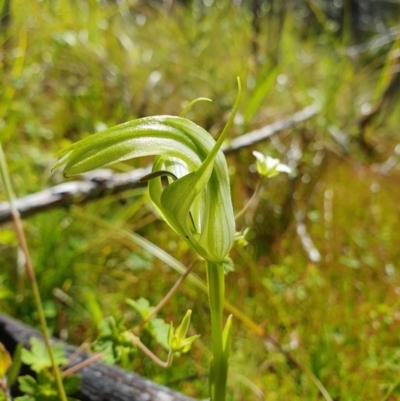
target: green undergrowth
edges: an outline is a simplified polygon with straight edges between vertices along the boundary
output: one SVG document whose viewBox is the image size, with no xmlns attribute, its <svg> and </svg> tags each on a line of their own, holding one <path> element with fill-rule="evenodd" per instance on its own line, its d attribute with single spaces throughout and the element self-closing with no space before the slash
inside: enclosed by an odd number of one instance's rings
<svg viewBox="0 0 400 401">
<path fill-rule="evenodd" d="M 232 256 L 236 269 L 227 275 L 226 298 L 312 372 L 322 382 L 334 400 L 380 400 L 399 379 L 400 361 L 399 324 L 400 320 L 399 179 L 398 149 L 399 101 L 393 98 L 368 128 L 364 136 L 375 152 L 367 153 L 357 141 L 357 119 L 380 99 L 392 76 L 398 41 L 350 59 L 345 50 L 354 42 L 342 35 L 314 8 L 314 22 L 308 26 L 295 11 L 288 9 L 279 30 L 275 25 L 263 26 L 260 35 L 255 38 L 251 28 L 252 15 L 247 8 L 217 0 L 212 7 L 183 7 L 176 3 L 172 9 L 135 1 L 66 1 L 49 2 L 12 0 L 10 27 L 1 33 L 0 67 L 0 132 L 16 194 L 20 197 L 64 181 L 59 170 L 52 174 L 53 154 L 64 146 L 91 133 L 142 116 L 166 114 L 178 115 L 188 102 L 200 96 L 214 100 L 197 104 L 186 115 L 217 136 L 227 120 L 236 95 L 235 76 L 240 76 L 244 85 L 243 100 L 230 139 L 289 115 L 313 103 L 320 107 L 319 115 L 252 148 L 288 162 L 298 175 L 294 177 L 280 176 L 269 181 L 257 205 L 238 222 L 238 231 L 253 226 L 257 235 L 246 247 L 235 246 Z M 96 337 L 101 322 L 107 317 L 124 318 L 128 327 L 140 323 L 140 316 L 125 300 L 144 298 L 155 306 L 181 276 L 152 250 L 144 249 L 117 230 L 98 223 L 103 220 L 141 235 L 188 267 L 196 256 L 154 215 L 145 189 L 137 189 L 79 206 L 72 205 L 29 217 L 24 224 L 50 328 L 54 334 L 76 345 Z M 228 391 L 228 400 L 312 400 L 323 399 L 309 375 L 269 342 L 235 317 Z M 201 334 L 188 355 L 175 360 L 171 369 L 163 370 L 139 353 L 130 368 L 141 374 L 194 397 L 207 397 L 207 366 L 210 356 L 207 295 L 188 279 L 159 314 L 167 322 L 178 322 L 187 308 L 192 309 L 192 334 Z M 35 326 L 38 321 L 12 225 L 8 222 L 0 228 L 0 310 Z M 228 157 L 235 212 L 240 210 L 253 193 L 259 179 L 254 168 L 255 159 L 248 148 Z M 313 262 L 302 244 L 301 222 L 320 257 Z M 147 164 L 136 160 L 114 166 L 115 171 L 124 172 Z M 149 334 L 141 340 L 164 357 L 167 353 Z M 193 272 L 205 280 L 205 268 L 198 262 Z M 257 55 L 252 51 L 254 40 L 258 43 Z"/>
</svg>

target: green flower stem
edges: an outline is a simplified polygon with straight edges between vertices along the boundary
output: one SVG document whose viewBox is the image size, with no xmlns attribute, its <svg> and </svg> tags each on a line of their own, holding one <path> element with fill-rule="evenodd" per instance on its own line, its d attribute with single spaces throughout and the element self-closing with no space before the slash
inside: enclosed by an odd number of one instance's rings
<svg viewBox="0 0 400 401">
<path fill-rule="evenodd" d="M 224 271 L 223 264 L 206 261 L 207 273 L 207 277 L 209 293 L 209 300 L 211 315 L 212 347 L 213 358 L 210 369 L 210 401 L 225 401 L 226 393 L 226 386 L 228 366 L 228 360 L 224 352 L 223 329 L 223 324 L 222 320 L 223 314 L 225 285 L 224 280 Z"/>
<path fill-rule="evenodd" d="M 47 350 L 52 364 L 53 372 L 55 378 L 58 391 L 61 401 L 67 401 L 67 399 L 63 385 L 60 372 L 56 363 L 51 345 L 50 338 L 45 317 L 39 290 L 37 283 L 26 240 L 18 211 L 15 206 L 14 201 L 14 197 L 10 180 L 6 161 L 2 146 L 0 143 L 0 176 L 3 183 L 6 196 L 10 204 L 10 208 L 14 223 L 18 239 L 26 260 L 26 270 L 32 287 L 34 299 L 39 317 L 45 344 Z"/>
<path fill-rule="evenodd" d="M 237 220 L 243 216 L 259 199 L 264 189 L 264 180 L 265 179 L 261 178 L 258 183 L 256 188 L 252 196 L 244 206 L 235 216 L 235 220 Z"/>
</svg>

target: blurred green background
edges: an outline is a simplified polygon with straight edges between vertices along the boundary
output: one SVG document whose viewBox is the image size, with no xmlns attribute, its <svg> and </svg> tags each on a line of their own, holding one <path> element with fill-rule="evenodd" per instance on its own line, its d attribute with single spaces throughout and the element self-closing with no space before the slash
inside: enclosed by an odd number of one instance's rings
<svg viewBox="0 0 400 401">
<path fill-rule="evenodd" d="M 160 114 L 178 115 L 188 102 L 200 96 L 212 98 L 213 103 L 197 103 L 186 115 L 216 137 L 227 120 L 236 96 L 236 75 L 241 77 L 245 91 L 230 139 L 287 117 L 313 103 L 319 107 L 318 115 L 265 141 L 228 157 L 235 212 L 239 211 L 251 196 L 259 181 L 251 151 L 256 149 L 289 164 L 296 173 L 291 176 L 281 175 L 269 181 L 257 203 L 237 224 L 238 232 L 252 226 L 257 236 L 246 246 L 238 242 L 231 254 L 236 269 L 227 275 L 227 300 L 264 330 L 266 337 L 242 319 L 235 317 L 230 375 L 228 380 L 229 400 L 314 400 L 323 399 L 311 376 L 320 380 L 334 400 L 394 400 L 400 397 L 400 251 L 400 170 L 400 6 L 398 2 L 235 0 L 149 1 L 121 0 L 0 0 L 2 12 L 0 42 L 0 140 L 4 147 L 16 195 L 21 197 L 64 181 L 60 171 L 51 172 L 55 151 L 91 133 L 135 118 Z M 136 189 L 85 204 L 43 212 L 23 221 L 51 331 L 75 345 L 97 337 L 100 322 L 107 317 L 124 318 L 129 327 L 141 318 L 125 300 L 144 298 L 156 306 L 180 275 L 157 257 L 155 249 L 145 249 L 124 235 L 116 226 L 138 233 L 188 267 L 195 256 L 153 212 L 145 189 Z M 160 313 L 161 318 L 178 323 L 188 308 L 193 310 L 191 331 L 202 335 L 188 355 L 180 358 L 166 372 L 139 353 L 130 365 L 136 372 L 194 397 L 207 397 L 207 369 L 210 353 L 208 297 L 188 279 Z M 38 319 L 12 223 L 0 225 L 0 310 L 37 327 Z M 149 160 L 136 160 L 114 166 L 117 173 L 148 165 Z M 166 353 L 152 337 L 144 335 L 143 341 L 162 357 Z M 200 262 L 194 272 L 204 279 L 205 272 Z M 268 338 L 281 344 L 275 347 Z"/>
</svg>

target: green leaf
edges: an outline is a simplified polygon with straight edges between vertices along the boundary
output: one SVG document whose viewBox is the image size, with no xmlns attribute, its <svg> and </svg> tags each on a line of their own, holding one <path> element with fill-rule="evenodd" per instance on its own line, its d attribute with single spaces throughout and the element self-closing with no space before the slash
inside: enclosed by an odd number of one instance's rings
<svg viewBox="0 0 400 401">
<path fill-rule="evenodd" d="M 277 65 L 274 69 L 268 62 L 264 64 L 270 68 L 267 74 L 264 69 L 260 71 L 258 80 L 260 81 L 255 87 L 250 98 L 245 106 L 243 113 L 244 119 L 246 122 L 250 122 L 253 118 L 256 113 L 260 110 L 260 106 L 262 102 L 269 93 L 271 87 L 275 84 L 279 69 Z"/>
<path fill-rule="evenodd" d="M 63 379 L 63 383 L 66 394 L 74 394 L 79 388 L 82 380 L 80 376 L 76 375 L 71 375 L 64 378 Z"/>
<path fill-rule="evenodd" d="M 22 344 L 18 343 L 14 352 L 13 359 L 12 363 L 8 371 L 7 376 L 7 382 L 9 387 L 12 387 L 11 386 L 16 379 L 19 373 L 21 365 Z"/>
<path fill-rule="evenodd" d="M 146 331 L 161 345 L 166 349 L 169 350 L 168 339 L 169 324 L 167 324 L 162 318 L 153 317 L 145 326 Z M 154 310 L 154 307 L 150 305 L 149 301 L 144 298 L 139 298 L 138 300 L 126 299 L 126 302 L 136 310 L 141 316 L 143 320 L 146 320 Z"/>
<path fill-rule="evenodd" d="M 150 333 L 157 342 L 167 350 L 169 350 L 168 339 L 168 335 L 169 327 L 170 327 L 163 319 L 159 318 L 154 318 L 150 320 L 150 321 L 146 326 L 146 330 Z"/>
<path fill-rule="evenodd" d="M 95 352 L 103 352 L 103 361 L 110 364 L 120 363 L 124 368 L 130 368 L 132 362 L 136 356 L 136 347 L 132 342 L 131 334 L 126 329 L 123 318 L 116 320 L 111 317 L 104 320 L 99 327 L 100 333 L 92 347 Z"/>
<path fill-rule="evenodd" d="M 37 401 L 35 397 L 27 395 L 23 395 L 25 396 L 21 396 L 14 399 L 16 401 Z"/>
<path fill-rule="evenodd" d="M 35 396 L 35 401 L 60 401 L 60 399 L 57 392 L 54 391 L 53 393 L 49 393 L 39 394 Z"/>
<path fill-rule="evenodd" d="M 36 392 L 38 385 L 36 381 L 32 376 L 27 375 L 25 376 L 20 376 L 18 379 L 19 385 L 19 389 L 24 393 L 33 394 Z"/>
<path fill-rule="evenodd" d="M 223 339 L 223 352 L 224 358 L 226 362 L 227 363 L 230 353 L 231 338 L 232 330 L 232 315 L 229 315 L 222 333 Z"/>
<path fill-rule="evenodd" d="M 36 376 L 36 380 L 40 388 L 41 387 L 43 389 L 50 389 L 55 382 L 54 381 L 53 377 L 45 370 L 41 370 Z M 53 385 L 54 389 L 56 388 Z"/>
<path fill-rule="evenodd" d="M 58 391 L 57 390 L 55 381 L 52 376 L 42 371 L 38 373 L 37 382 L 32 376 L 23 376 L 18 378 L 20 390 L 26 394 L 26 396 L 17 398 L 17 400 L 22 401 L 32 400 L 37 401 L 59 401 Z M 74 375 L 63 378 L 63 383 L 66 394 L 73 394 L 78 390 L 81 382 L 81 377 Z M 75 400 L 72 398 L 67 398 L 70 400 Z"/>
<path fill-rule="evenodd" d="M 84 292 L 85 303 L 87 308 L 89 311 L 92 318 L 96 324 L 96 325 L 100 325 L 104 318 L 101 306 L 99 303 L 95 294 L 90 288 L 86 288 Z"/>
<path fill-rule="evenodd" d="M 43 342 L 40 341 L 36 338 L 31 338 L 31 350 L 23 349 L 21 354 L 21 358 L 22 362 L 30 366 L 33 371 L 38 372 L 42 371 L 43 369 L 50 368 L 52 364 L 46 348 Z M 53 347 L 53 352 L 56 364 L 61 365 L 65 364 L 68 360 L 64 355 L 64 351 L 61 344 L 55 344 Z"/>
<path fill-rule="evenodd" d="M 151 306 L 148 300 L 144 298 L 139 298 L 138 300 L 128 299 L 126 299 L 126 303 L 133 307 L 140 315 L 144 320 L 153 312 L 154 308 L 155 307 Z"/>
</svg>

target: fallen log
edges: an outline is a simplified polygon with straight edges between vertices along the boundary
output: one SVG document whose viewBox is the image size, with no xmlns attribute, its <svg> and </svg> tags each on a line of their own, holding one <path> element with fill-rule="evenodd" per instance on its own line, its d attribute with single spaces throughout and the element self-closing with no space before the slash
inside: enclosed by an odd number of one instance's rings
<svg viewBox="0 0 400 401">
<path fill-rule="evenodd" d="M 15 205 L 22 218 L 44 211 L 60 207 L 67 207 L 72 204 L 81 204 L 109 195 L 117 194 L 130 189 L 134 189 L 148 184 L 139 181 L 141 177 L 147 175 L 150 171 L 150 167 L 134 170 L 128 173 L 114 173 L 110 170 L 102 169 L 87 173 L 82 175 L 83 180 L 63 183 L 24 197 L 15 200 Z M 290 118 L 278 120 L 271 124 L 238 137 L 232 140 L 229 145 L 223 148 L 224 153 L 228 155 L 261 142 L 276 134 L 316 115 L 319 111 L 318 107 L 314 105 L 310 105 L 304 109 L 293 114 Z M 11 212 L 8 202 L 0 202 L 0 224 L 7 222 L 12 220 Z"/>
<path fill-rule="evenodd" d="M 173 391 L 138 375 L 115 366 L 110 366 L 100 362 L 95 362 L 80 370 L 77 374 L 82 377 L 81 387 L 75 397 L 82 401 L 195 401 L 195 400 Z M 21 343 L 28 348 L 31 337 L 36 337 L 42 339 L 41 334 L 36 330 L 6 315 L 0 314 L 0 341 L 12 355 L 18 342 Z M 65 343 L 60 340 L 53 339 L 53 342 L 62 344 L 67 357 L 76 353 L 77 348 Z M 84 352 L 75 354 L 73 360 L 73 366 L 88 359 L 89 355 Z"/>
</svg>

